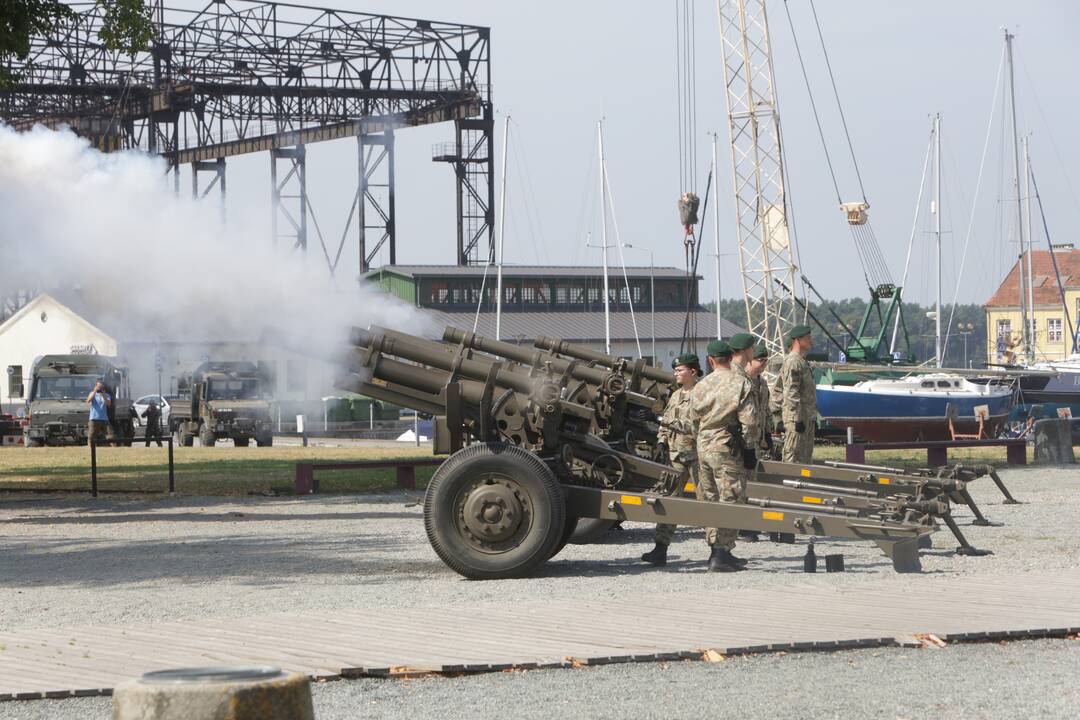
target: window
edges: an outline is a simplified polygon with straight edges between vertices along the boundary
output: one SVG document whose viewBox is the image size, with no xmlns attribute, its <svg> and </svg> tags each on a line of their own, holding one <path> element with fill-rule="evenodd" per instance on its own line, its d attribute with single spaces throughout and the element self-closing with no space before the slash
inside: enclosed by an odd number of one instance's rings
<svg viewBox="0 0 1080 720">
<path fill-rule="evenodd" d="M 997 328 L 996 337 L 1003 337 L 1007 339 L 1011 334 L 1012 330 L 1011 324 L 1011 320 L 1005 320 L 999 319 L 996 323 L 996 330 Z"/>
<path fill-rule="evenodd" d="M 22 365 L 13 365 L 7 367 L 8 377 L 8 395 L 9 399 L 14 398 L 22 398 L 24 391 L 23 384 Z"/>
<path fill-rule="evenodd" d="M 934 385 L 933 381 L 924 381 L 920 384 L 922 388 L 928 388 L 933 389 Z"/>
<path fill-rule="evenodd" d="M 524 280 L 522 290 L 522 297 L 525 305 L 536 306 L 546 306 L 550 304 L 550 288 L 546 282 L 537 280 Z"/>
<path fill-rule="evenodd" d="M 945 388 L 947 389 L 953 386 L 952 385 L 949 381 L 938 381 L 937 383 L 937 387 L 940 388 Z"/>
<path fill-rule="evenodd" d="M 449 287 L 447 282 L 443 281 L 433 281 L 431 285 L 429 300 L 429 304 L 434 305 L 444 305 L 449 303 Z"/>
<path fill-rule="evenodd" d="M 1047 341 L 1051 343 L 1058 343 L 1062 342 L 1062 318 L 1047 318 Z"/>
</svg>

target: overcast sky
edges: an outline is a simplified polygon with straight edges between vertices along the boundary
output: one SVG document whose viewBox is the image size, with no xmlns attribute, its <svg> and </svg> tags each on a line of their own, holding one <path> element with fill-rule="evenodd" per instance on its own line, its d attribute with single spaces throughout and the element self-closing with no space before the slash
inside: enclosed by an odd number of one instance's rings
<svg viewBox="0 0 1080 720">
<path fill-rule="evenodd" d="M 515 263 L 599 264 L 599 251 L 585 248 L 587 232 L 599 230 L 595 187 L 596 121 L 604 117 L 606 151 L 621 241 L 654 251 L 657 264 L 682 266 L 682 244 L 675 204 L 679 195 L 675 79 L 675 3 L 619 0 L 523 2 L 408 0 L 340 1 L 350 9 L 491 26 L 493 81 L 500 149 L 502 118 L 509 112 L 514 119 L 505 260 Z M 817 8 L 869 200 L 872 223 L 895 280 L 901 275 L 933 112 L 942 113 L 946 302 L 956 281 L 1003 44 L 1002 26 L 1016 33 L 1018 126 L 1030 132 L 1033 164 L 1054 242 L 1070 242 L 1080 221 L 1077 71 L 1080 66 L 1080 4 L 1064 0 L 972 0 L 885 2 L 818 0 Z M 828 176 L 782 1 L 768 4 L 795 223 L 805 272 L 826 296 L 866 295 L 861 269 Z M 432 145 L 452 138 L 452 125 L 401 130 L 397 145 L 399 262 L 454 262 L 454 183 L 449 166 L 430 162 Z M 697 7 L 698 192 L 708 172 L 710 132 L 720 132 L 719 161 L 723 296 L 736 297 L 739 281 L 716 3 L 700 0 Z M 960 302 L 981 302 L 988 298 L 1016 254 L 1001 232 L 1002 146 L 999 103 Z M 356 181 L 354 141 L 347 140 L 309 146 L 308 187 L 321 228 L 328 238 L 340 237 Z M 858 187 L 846 153 L 807 0 L 789 0 L 845 199 L 858 199 Z M 269 209 L 269 159 L 264 155 L 229 159 L 229 203 Z M 918 302 L 932 301 L 933 240 L 920 225 L 906 299 Z M 702 299 L 714 297 L 712 259 L 708 258 Z M 647 253 L 627 251 L 627 263 L 648 265 Z M 711 208 L 704 239 L 711 253 L 713 234 Z M 345 263 L 356 266 L 356 243 Z"/>
</svg>

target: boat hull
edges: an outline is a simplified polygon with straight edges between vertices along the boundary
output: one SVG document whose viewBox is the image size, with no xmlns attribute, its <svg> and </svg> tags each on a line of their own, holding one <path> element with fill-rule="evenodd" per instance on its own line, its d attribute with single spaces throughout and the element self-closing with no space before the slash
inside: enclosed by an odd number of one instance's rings
<svg viewBox="0 0 1080 720">
<path fill-rule="evenodd" d="M 817 389 L 818 412 L 833 427 L 841 429 L 850 427 L 856 436 L 872 442 L 894 442 L 951 439 L 946 413 L 949 403 L 956 407 L 955 430 L 962 435 L 978 433 L 978 422 L 974 416 L 976 406 L 988 405 L 989 416 L 984 426 L 984 433 L 991 437 L 996 436 L 1004 425 L 1012 406 L 1012 394 L 975 395 L 959 394 L 930 396 L 914 394 L 893 394 L 862 392 L 819 385 Z"/>
</svg>

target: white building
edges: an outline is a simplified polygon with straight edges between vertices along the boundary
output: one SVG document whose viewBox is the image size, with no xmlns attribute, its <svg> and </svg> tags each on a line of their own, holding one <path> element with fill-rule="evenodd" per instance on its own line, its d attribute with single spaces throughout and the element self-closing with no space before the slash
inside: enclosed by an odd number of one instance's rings
<svg viewBox="0 0 1080 720">
<path fill-rule="evenodd" d="M 273 380 L 273 397 L 281 403 L 290 405 L 282 412 L 288 416 L 295 404 L 297 412 L 307 405 L 322 408 L 321 398 L 333 394 L 334 367 L 303 355 L 264 345 L 255 340 L 168 339 L 126 338 L 121 330 L 111 328 L 107 321 L 97 325 L 92 310 L 81 308 L 76 298 L 66 304 L 47 292 L 35 297 L 0 325 L 0 368 L 6 369 L 6 379 L 0 387 L 0 404 L 5 412 L 16 412 L 25 403 L 34 359 L 49 354 L 97 354 L 118 357 L 120 362 L 128 367 L 132 393 L 136 396 L 160 392 L 166 395 L 176 394 L 179 380 L 204 361 L 246 360 L 258 363 Z"/>
<path fill-rule="evenodd" d="M 0 403 L 7 412 L 22 404 L 29 387 L 29 377 L 35 358 L 47 354 L 89 354 L 116 355 L 118 350 L 117 340 L 48 294 L 44 293 L 34 298 L 0 325 L 0 366 L 6 370 L 6 380 L 0 388 Z"/>
</svg>

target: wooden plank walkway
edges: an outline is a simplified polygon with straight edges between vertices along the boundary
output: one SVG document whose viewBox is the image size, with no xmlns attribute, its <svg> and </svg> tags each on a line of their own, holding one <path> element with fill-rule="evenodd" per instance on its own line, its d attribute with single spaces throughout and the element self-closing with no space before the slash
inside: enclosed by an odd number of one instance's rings
<svg viewBox="0 0 1080 720">
<path fill-rule="evenodd" d="M 921 582 L 834 588 L 822 583 L 795 582 L 783 589 L 743 589 L 717 596 L 646 596 L 617 600 L 401 609 L 368 609 L 303 616 L 277 615 L 247 618 L 31 630 L 0 633 L 0 700 L 108 694 L 117 683 L 148 671 L 180 666 L 268 664 L 322 678 L 407 675 L 428 672 L 470 672 L 698 658 L 709 648 L 725 654 L 894 645 L 919 633 L 932 633 L 947 641 L 1058 636 L 1080 633 L 1080 571 L 984 577 L 928 578 Z"/>
</svg>

